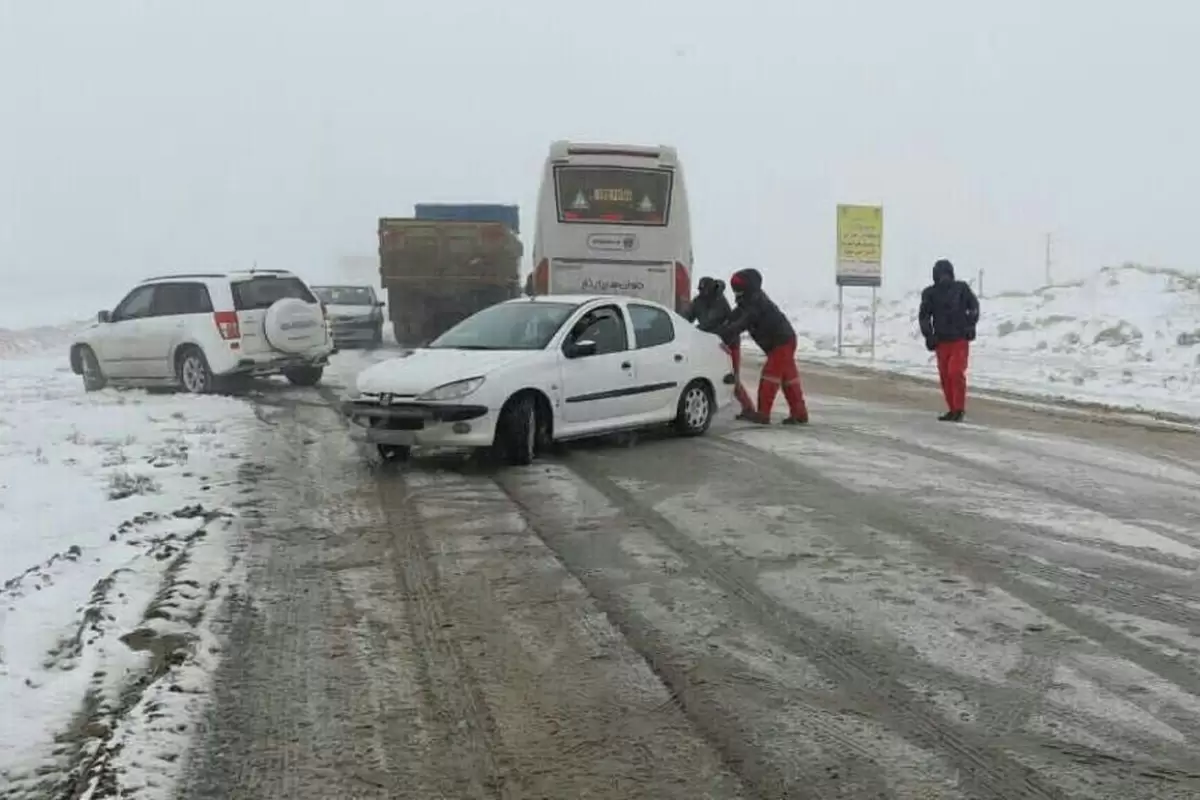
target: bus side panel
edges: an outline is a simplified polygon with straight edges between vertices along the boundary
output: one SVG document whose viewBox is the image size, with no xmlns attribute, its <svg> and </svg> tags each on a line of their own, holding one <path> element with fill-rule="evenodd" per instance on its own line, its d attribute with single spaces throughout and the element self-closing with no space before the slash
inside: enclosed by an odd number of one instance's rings
<svg viewBox="0 0 1200 800">
<path fill-rule="evenodd" d="M 647 264 L 637 263 L 567 261 L 551 260 L 549 294 L 607 294 L 629 296 L 659 302 L 671 309 L 675 306 L 674 265 L 670 263 Z"/>
</svg>

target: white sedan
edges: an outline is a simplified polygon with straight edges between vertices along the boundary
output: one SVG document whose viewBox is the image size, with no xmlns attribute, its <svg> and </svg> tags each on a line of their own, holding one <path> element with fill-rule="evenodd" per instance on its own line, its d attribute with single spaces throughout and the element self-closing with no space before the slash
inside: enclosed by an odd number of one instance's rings
<svg viewBox="0 0 1200 800">
<path fill-rule="evenodd" d="M 408 351 L 396 358 L 371 366 L 358 375 L 355 394 L 341 406 L 361 438 L 376 446 L 384 460 L 406 459 L 413 446 L 491 448 L 504 463 L 527 465 L 547 443 L 666 424 L 691 437 L 705 433 L 718 410 L 732 402 L 734 379 L 730 357 L 717 336 L 701 332 L 676 313 L 654 302 L 629 297 L 552 295 L 510 300 L 484 309 L 452 327 L 424 348 Z"/>
</svg>

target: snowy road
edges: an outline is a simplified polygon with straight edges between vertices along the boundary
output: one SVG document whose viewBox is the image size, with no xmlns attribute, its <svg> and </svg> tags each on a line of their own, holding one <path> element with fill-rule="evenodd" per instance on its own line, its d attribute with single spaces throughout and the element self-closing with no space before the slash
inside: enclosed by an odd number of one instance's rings
<svg viewBox="0 0 1200 800">
<path fill-rule="evenodd" d="M 1200 451 L 1196 436 L 979 402 L 971 410 L 972 425 L 937 424 L 937 396 L 902 380 L 809 373 L 815 424 L 805 430 L 749 429 L 724 421 L 701 441 L 645 437 L 639 442 L 586 444 L 529 468 L 496 473 L 448 456 L 385 472 L 364 461 L 322 393 L 282 388 L 257 400 L 260 423 L 240 449 L 258 456 L 242 466 L 245 582 L 228 602 L 212 709 L 188 761 L 180 800 L 203 798 L 950 798 L 1192 798 L 1200 789 L 1200 496 Z"/>
</svg>

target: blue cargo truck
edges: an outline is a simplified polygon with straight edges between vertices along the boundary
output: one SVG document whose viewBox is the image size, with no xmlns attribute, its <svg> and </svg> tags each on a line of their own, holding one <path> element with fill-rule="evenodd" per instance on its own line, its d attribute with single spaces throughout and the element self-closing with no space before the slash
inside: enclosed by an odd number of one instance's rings
<svg viewBox="0 0 1200 800">
<path fill-rule="evenodd" d="M 459 321 L 484 308 L 520 294 L 519 278 L 523 249 L 519 239 L 519 208 L 515 205 L 485 204 L 416 204 L 413 218 L 380 218 L 378 228 L 381 285 L 387 293 L 389 313 L 399 345 L 422 346 Z"/>
</svg>

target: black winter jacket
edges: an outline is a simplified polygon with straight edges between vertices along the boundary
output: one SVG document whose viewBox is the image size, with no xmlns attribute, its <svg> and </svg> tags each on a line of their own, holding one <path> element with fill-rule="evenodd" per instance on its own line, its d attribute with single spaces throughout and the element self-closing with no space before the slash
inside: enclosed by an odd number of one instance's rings
<svg viewBox="0 0 1200 800">
<path fill-rule="evenodd" d="M 753 341 L 766 353 L 795 340 L 796 334 L 788 319 L 762 289 L 762 276 L 756 269 L 745 269 L 734 273 L 734 279 L 740 278 L 745 287 L 741 293 L 735 292 L 736 305 L 732 315 L 716 332 L 724 339 L 730 335 L 739 336 L 743 331 L 748 332 Z"/>
<path fill-rule="evenodd" d="M 978 300 L 968 284 L 955 278 L 953 267 L 949 261 L 939 260 L 933 269 L 933 284 L 923 289 L 918 316 L 920 329 L 927 342 L 932 344 L 961 340 L 974 341 L 976 334 L 976 326 L 980 311 Z"/>
<path fill-rule="evenodd" d="M 699 282 L 697 294 L 684 317 L 691 322 L 696 322 L 699 329 L 706 332 L 715 332 L 730 316 L 732 309 L 724 294 L 725 282 L 704 276 Z M 723 341 L 731 347 L 738 344 L 738 333 L 723 337 Z"/>
</svg>

